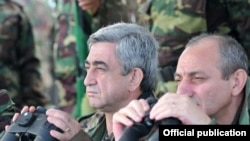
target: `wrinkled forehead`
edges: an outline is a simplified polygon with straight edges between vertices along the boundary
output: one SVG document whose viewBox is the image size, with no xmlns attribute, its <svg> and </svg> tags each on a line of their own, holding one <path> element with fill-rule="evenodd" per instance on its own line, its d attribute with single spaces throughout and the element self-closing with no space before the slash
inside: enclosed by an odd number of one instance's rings
<svg viewBox="0 0 250 141">
<path fill-rule="evenodd" d="M 209 39 L 202 39 L 199 41 L 193 44 L 192 44 L 185 49 L 181 55 L 180 58 L 182 57 L 185 58 L 195 58 L 199 59 L 199 58 L 203 60 L 210 61 L 215 60 L 219 58 L 219 50 L 218 43 L 215 39 L 211 39 L 207 38 Z"/>
<path fill-rule="evenodd" d="M 219 54 L 219 50 L 215 43 L 213 42 L 207 41 L 203 41 L 205 42 L 199 42 L 185 49 L 179 58 L 177 66 L 177 71 L 180 71 L 180 69 L 188 71 L 195 69 L 199 70 L 201 69 L 205 69 L 210 70 L 216 68 L 216 69 L 218 68 Z"/>
<path fill-rule="evenodd" d="M 115 48 L 116 44 L 115 43 L 101 42 L 100 43 L 96 43 L 92 45 L 87 58 L 86 60 L 89 61 L 89 62 L 98 60 L 99 61 L 101 60 L 108 63 L 113 63 L 118 62 L 117 56 L 116 53 L 116 46 Z"/>
</svg>

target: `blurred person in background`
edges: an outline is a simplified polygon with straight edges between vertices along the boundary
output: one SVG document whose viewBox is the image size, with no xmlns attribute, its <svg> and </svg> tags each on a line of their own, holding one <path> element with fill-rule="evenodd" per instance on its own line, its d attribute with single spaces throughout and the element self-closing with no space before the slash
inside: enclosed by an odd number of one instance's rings
<svg viewBox="0 0 250 141">
<path fill-rule="evenodd" d="M 42 91 L 43 88 L 40 71 L 40 63 L 39 59 L 35 56 L 35 48 L 33 31 L 29 19 L 23 9 L 21 5 L 11 0 L 0 0 L 0 38 L 0 79 L 1 83 L 0 85 L 0 89 L 6 89 L 18 109 L 22 108 L 24 105 L 45 106 L 48 100 Z"/>
<path fill-rule="evenodd" d="M 174 81 L 174 74 L 179 56 L 184 49 L 184 46 L 190 38 L 201 33 L 216 33 L 233 36 L 233 37 L 242 44 L 247 53 L 248 57 L 250 57 L 250 49 L 249 51 L 250 43 L 250 2 L 247 0 L 199 0 L 201 1 L 193 0 L 145 0 L 143 4 L 140 5 L 138 11 L 140 23 L 148 28 L 154 36 L 160 45 L 159 54 L 159 68 L 158 79 L 160 80 L 160 84 L 165 84 L 160 86 L 158 90 L 160 90 L 166 87 L 170 92 L 175 92 L 177 87 Z M 159 97 L 165 93 L 157 93 L 157 97 Z"/>
<path fill-rule="evenodd" d="M 38 58 L 39 58 L 41 66 L 40 69 L 41 77 L 42 79 L 43 89 L 42 89 L 49 101 L 50 106 L 52 106 L 53 102 L 53 89 L 52 62 L 52 50 L 51 45 L 52 37 L 51 32 L 53 28 L 55 21 L 53 17 L 53 4 L 54 3 L 50 4 L 50 0 L 18 0 L 18 1 L 23 7 L 23 8 L 30 20 L 30 22 L 33 28 L 34 38 L 36 51 L 35 53 Z"/>
<path fill-rule="evenodd" d="M 86 47 L 83 45 L 87 44 L 87 38 L 93 31 L 95 29 L 93 25 L 93 18 L 96 12 L 100 5 L 99 0 L 85 0 L 81 1 L 87 3 L 82 3 L 85 9 L 80 8 L 77 0 L 58 0 L 54 2 L 56 5 L 54 14 L 56 21 L 53 32 L 54 36 L 52 44 L 53 44 L 53 66 L 54 80 L 56 88 L 54 92 L 54 102 L 61 109 L 66 112 L 71 113 L 76 117 L 87 114 L 92 113 L 93 109 L 89 107 L 88 102 L 85 98 L 84 93 L 85 91 L 78 90 L 84 87 L 83 80 L 80 82 L 77 81 L 78 77 L 84 77 L 84 75 L 80 76 L 79 75 L 84 68 L 81 64 L 85 59 L 79 57 L 79 55 L 87 54 L 87 45 Z M 84 34 L 85 38 L 79 39 L 79 32 Z M 77 97 L 82 94 L 84 96 Z M 78 44 L 80 41 L 80 45 Z"/>
</svg>

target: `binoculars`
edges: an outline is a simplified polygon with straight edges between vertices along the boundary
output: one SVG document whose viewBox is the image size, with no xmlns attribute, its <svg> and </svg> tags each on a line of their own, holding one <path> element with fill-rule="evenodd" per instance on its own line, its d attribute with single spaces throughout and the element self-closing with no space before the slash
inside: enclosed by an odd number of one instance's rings
<svg viewBox="0 0 250 141">
<path fill-rule="evenodd" d="M 146 136 L 150 131 L 154 125 L 154 124 L 159 125 L 180 125 L 182 124 L 180 120 L 176 118 L 170 117 L 162 120 L 155 123 L 155 121 L 150 119 L 149 116 L 150 111 L 157 101 L 158 100 L 153 97 L 148 97 L 150 98 L 146 99 L 149 105 L 150 105 L 150 109 L 146 112 L 145 116 L 141 122 L 140 123 L 136 122 L 135 122 L 133 126 L 125 128 L 124 132 L 119 141 L 137 141 L 142 137 Z M 154 140 L 155 139 L 159 137 L 154 137 L 154 136 L 158 136 L 158 134 L 154 134 L 153 136 Z"/>
<path fill-rule="evenodd" d="M 20 115 L 15 122 L 11 124 L 9 129 L 4 134 L 0 141 L 58 141 L 49 134 L 50 130 L 56 130 L 60 132 L 62 132 L 62 130 L 58 128 L 54 125 L 48 122 L 46 114 L 45 115 L 46 110 L 45 108 L 38 106 L 35 112 L 25 112 Z"/>
</svg>

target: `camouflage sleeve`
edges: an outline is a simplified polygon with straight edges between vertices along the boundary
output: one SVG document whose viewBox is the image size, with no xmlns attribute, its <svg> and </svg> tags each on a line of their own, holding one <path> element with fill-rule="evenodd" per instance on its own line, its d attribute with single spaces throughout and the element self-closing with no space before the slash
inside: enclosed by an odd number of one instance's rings
<svg viewBox="0 0 250 141">
<path fill-rule="evenodd" d="M 1 91 L 0 89 L 0 137 L 1 137 L 5 129 L 5 126 L 10 124 L 12 118 L 15 112 L 15 109 L 13 101 L 11 100 L 7 92 L 7 91 L 2 89 Z"/>
</svg>

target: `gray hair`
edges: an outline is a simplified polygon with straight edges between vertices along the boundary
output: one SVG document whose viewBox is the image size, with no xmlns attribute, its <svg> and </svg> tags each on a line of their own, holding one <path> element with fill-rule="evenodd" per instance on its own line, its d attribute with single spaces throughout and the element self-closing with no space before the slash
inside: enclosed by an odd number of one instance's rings
<svg viewBox="0 0 250 141">
<path fill-rule="evenodd" d="M 107 42 L 116 43 L 116 54 L 119 62 L 120 62 L 122 69 L 122 75 L 127 75 L 134 68 L 139 68 L 144 72 L 144 77 L 140 86 L 140 87 L 143 92 L 150 91 L 154 90 L 156 78 L 158 62 L 158 44 L 157 42 L 148 30 L 138 25 L 130 23 L 124 23 L 120 22 L 122 23 L 118 23 L 104 27 L 100 29 L 89 37 L 88 44 L 89 50 L 93 44 L 100 42 Z"/>
<path fill-rule="evenodd" d="M 248 74 L 248 58 L 244 49 L 239 42 L 238 42 L 233 38 L 230 36 L 226 35 L 212 34 L 208 34 L 204 33 L 200 35 L 193 38 L 187 43 L 186 48 L 190 47 L 194 44 L 197 43 L 203 39 L 211 39 L 217 41 L 219 49 L 220 56 L 220 60 L 218 66 L 221 71 L 222 75 L 222 78 L 226 80 L 230 77 L 230 75 L 234 73 L 236 70 L 241 69 L 245 70 Z"/>
</svg>

